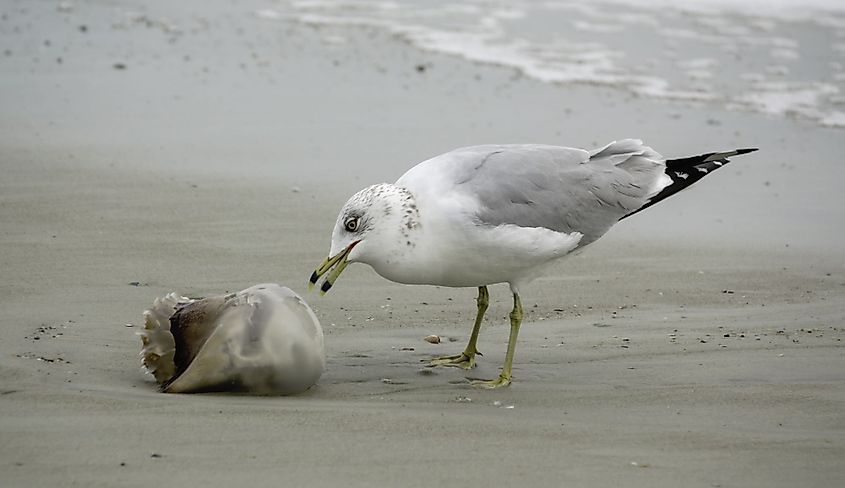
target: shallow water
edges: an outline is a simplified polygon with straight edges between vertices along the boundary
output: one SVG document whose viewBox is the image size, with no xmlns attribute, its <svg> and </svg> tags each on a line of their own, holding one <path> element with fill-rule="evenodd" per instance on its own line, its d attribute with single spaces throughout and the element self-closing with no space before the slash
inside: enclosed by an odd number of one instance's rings
<svg viewBox="0 0 845 488">
<path fill-rule="evenodd" d="M 458 3 L 403 0 L 358 2 L 286 1 L 277 9 L 257 10 L 257 16 L 269 19 L 285 18 L 321 28 L 327 43 L 345 43 L 344 33 L 331 27 L 355 26 L 388 32 L 423 50 L 452 55 L 469 61 L 512 67 L 521 74 L 543 82 L 610 86 L 644 97 L 678 100 L 690 104 L 710 103 L 728 109 L 760 112 L 776 116 L 806 119 L 827 127 L 845 127 L 845 7 L 826 0 L 810 2 L 743 2 L 723 0 L 672 2 L 624 2 L 604 0 L 587 3 L 566 1 L 492 3 L 480 0 L 469 0 Z"/>
</svg>

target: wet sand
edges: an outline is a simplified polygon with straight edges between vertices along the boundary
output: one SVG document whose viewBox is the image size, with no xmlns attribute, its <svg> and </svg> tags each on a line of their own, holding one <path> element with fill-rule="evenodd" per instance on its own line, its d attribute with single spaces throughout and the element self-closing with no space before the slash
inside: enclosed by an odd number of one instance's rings
<svg viewBox="0 0 845 488">
<path fill-rule="evenodd" d="M 255 17 L 260 1 L 210 8 L 193 2 L 127 7 L 120 2 L 85 4 L 62 12 L 52 3 L 9 2 L 0 37 L 11 53 L 0 59 L 0 226 L 2 337 L 0 341 L 0 482 L 5 486 L 148 486 L 155 483 L 198 485 L 431 486 L 435 484 L 557 486 L 835 486 L 845 479 L 845 348 L 845 252 L 842 247 L 845 200 L 837 184 L 845 178 L 840 155 L 842 132 L 788 119 L 652 101 L 596 87 L 543 85 L 510 72 L 414 51 L 396 39 L 369 31 L 344 30 L 345 43 L 323 43 L 324 31 Z M 670 157 L 721 149 L 760 146 L 691 189 L 623 223 L 582 253 L 559 263 L 523 291 L 527 314 L 516 356 L 513 386 L 488 392 L 468 387 L 463 370 L 425 368 L 422 359 L 463 349 L 474 313 L 474 290 L 403 286 L 383 280 L 365 266 L 350 266 L 327 296 L 305 295 L 324 325 L 329 365 L 317 387 L 300 396 L 280 398 L 160 394 L 140 369 L 137 327 L 153 298 L 170 291 L 201 297 L 263 282 L 279 282 L 304 295 L 308 276 L 325 254 L 338 208 L 350 194 L 369 183 L 393 180 L 418 161 L 458 146 L 490 142 L 540 142 L 590 146 L 633 135 Z M 478 345 L 484 354 L 472 376 L 494 376 L 504 356 L 510 302 L 506 287 L 497 285 Z M 431 333 L 445 338 L 438 346 L 422 340 Z"/>
</svg>

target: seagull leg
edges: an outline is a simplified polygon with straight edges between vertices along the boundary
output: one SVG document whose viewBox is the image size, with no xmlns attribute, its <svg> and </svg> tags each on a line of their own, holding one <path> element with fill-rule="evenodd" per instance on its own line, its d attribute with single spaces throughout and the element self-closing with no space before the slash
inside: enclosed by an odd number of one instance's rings
<svg viewBox="0 0 845 488">
<path fill-rule="evenodd" d="M 464 351 L 459 355 L 439 357 L 430 360 L 430 366 L 453 366 L 471 370 L 475 365 L 475 355 L 483 355 L 477 351 L 476 345 L 483 317 L 488 307 L 489 301 L 489 294 L 486 286 L 480 286 L 477 299 L 477 314 L 474 326 L 468 343 Z"/>
<path fill-rule="evenodd" d="M 516 343 L 519 330 L 523 317 L 523 307 L 518 293 L 514 293 L 514 307 L 510 314 L 510 320 L 511 326 L 509 339 L 505 362 L 498 378 L 491 380 L 472 380 L 471 383 L 475 386 L 486 388 L 495 388 L 507 386 L 511 383 L 512 376 L 511 372 Z"/>
</svg>

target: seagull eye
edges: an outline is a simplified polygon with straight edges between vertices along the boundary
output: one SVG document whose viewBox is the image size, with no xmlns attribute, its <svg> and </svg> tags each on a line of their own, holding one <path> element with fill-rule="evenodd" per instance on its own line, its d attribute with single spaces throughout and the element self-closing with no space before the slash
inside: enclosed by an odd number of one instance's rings
<svg viewBox="0 0 845 488">
<path fill-rule="evenodd" d="M 354 232 L 357 231 L 359 224 L 359 218 L 349 218 L 345 223 L 345 227 L 346 231 L 350 232 Z"/>
</svg>

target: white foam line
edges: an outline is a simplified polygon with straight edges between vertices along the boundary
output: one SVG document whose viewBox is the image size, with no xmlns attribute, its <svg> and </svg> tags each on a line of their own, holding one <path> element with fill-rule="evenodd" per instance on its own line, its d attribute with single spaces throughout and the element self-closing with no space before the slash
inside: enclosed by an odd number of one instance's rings
<svg viewBox="0 0 845 488">
<path fill-rule="evenodd" d="M 398 8 L 394 2 L 300 0 L 293 5 L 302 7 L 290 14 L 290 18 L 303 24 L 319 26 L 366 27 L 382 30 L 424 51 L 459 57 L 468 61 L 511 68 L 530 78 L 547 83 L 576 83 L 620 88 L 636 94 L 655 98 L 693 102 L 720 102 L 730 107 L 778 115 L 797 116 L 817 121 L 821 124 L 841 127 L 841 112 L 820 109 L 821 105 L 839 92 L 835 85 L 823 83 L 769 81 L 765 75 L 756 73 L 742 74 L 739 79 L 751 84 L 751 90 L 738 95 L 720 94 L 704 81 L 715 78 L 720 62 L 709 57 L 679 61 L 675 64 L 694 82 L 686 89 L 674 89 L 666 79 L 643 73 L 651 70 L 617 66 L 616 60 L 625 57 L 625 53 L 610 50 L 599 43 L 578 43 L 559 38 L 537 42 L 508 35 L 507 22 L 525 17 L 527 12 L 513 7 L 485 12 L 472 3 L 455 4 L 442 8 L 421 8 L 416 4 L 408 8 Z M 768 34 L 750 35 L 751 30 L 724 18 L 699 21 L 708 30 L 727 33 L 723 35 L 710 35 L 682 28 L 661 28 L 654 33 L 665 38 L 690 39 L 726 46 L 742 45 L 767 48 L 771 57 L 788 61 L 800 58 L 798 41 Z M 574 21 L 575 28 L 607 33 L 623 26 L 607 22 L 601 22 Z M 600 12 L 591 6 L 546 2 L 543 8 L 573 9 L 591 16 L 598 16 Z M 778 77 L 790 73 L 788 66 L 769 66 L 769 74 Z M 459 26 L 434 28 L 420 23 L 429 19 Z M 275 11 L 260 11 L 259 16 L 275 19 Z M 628 22 L 644 23 L 642 17 L 629 17 Z M 673 16 L 660 11 L 661 19 Z M 773 30 L 778 24 L 772 21 L 768 24 Z M 841 43 L 836 43 L 832 49 L 839 50 Z M 646 68 L 648 63 L 644 61 L 641 67 Z"/>
</svg>

